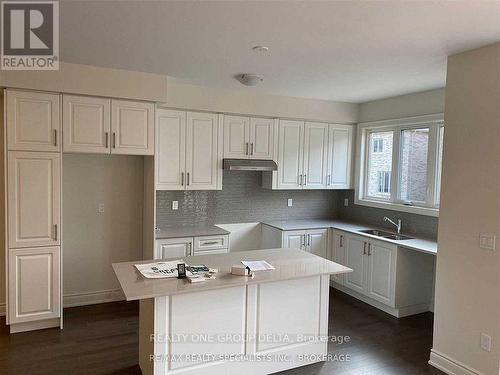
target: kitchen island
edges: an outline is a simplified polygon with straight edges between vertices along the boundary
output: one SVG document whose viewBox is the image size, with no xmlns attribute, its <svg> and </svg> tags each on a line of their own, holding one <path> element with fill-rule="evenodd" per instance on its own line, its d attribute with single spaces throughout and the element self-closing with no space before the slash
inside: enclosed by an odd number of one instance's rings
<svg viewBox="0 0 500 375">
<path fill-rule="evenodd" d="M 114 263 L 113 267 L 127 300 L 140 300 L 139 362 L 143 374 L 248 374 L 267 374 L 325 360 L 327 354 L 329 289 L 330 275 L 351 272 L 349 268 L 300 250 L 282 248 L 215 255 L 187 257 L 183 260 L 190 265 L 204 264 L 211 268 L 218 268 L 217 279 L 191 285 L 186 279 L 145 279 L 133 265 L 153 261 Z M 238 264 L 243 260 L 264 260 L 275 266 L 274 270 L 255 272 L 254 278 L 230 275 L 230 266 Z"/>
</svg>

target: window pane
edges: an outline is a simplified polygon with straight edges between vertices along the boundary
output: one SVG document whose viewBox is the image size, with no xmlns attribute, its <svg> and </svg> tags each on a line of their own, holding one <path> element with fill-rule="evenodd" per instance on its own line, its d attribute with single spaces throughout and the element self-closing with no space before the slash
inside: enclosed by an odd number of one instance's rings
<svg viewBox="0 0 500 375">
<path fill-rule="evenodd" d="M 391 193 L 391 183 L 390 185 L 392 166 L 393 131 L 386 131 L 384 132 L 370 132 L 368 140 L 369 144 L 368 147 L 369 153 L 368 157 L 367 180 L 367 186 L 366 195 L 375 198 L 389 200 Z"/>
<path fill-rule="evenodd" d="M 435 192 L 436 200 L 436 206 L 439 207 L 440 201 L 441 183 L 442 169 L 443 151 L 444 131 L 444 127 L 440 127 L 439 130 L 438 151 L 437 160 L 436 186 L 436 194 Z"/>
<path fill-rule="evenodd" d="M 400 177 L 400 199 L 404 201 L 413 202 L 425 202 L 427 197 L 427 178 L 429 135 L 430 133 L 429 128 L 416 129 L 402 130 L 401 135 Z"/>
</svg>

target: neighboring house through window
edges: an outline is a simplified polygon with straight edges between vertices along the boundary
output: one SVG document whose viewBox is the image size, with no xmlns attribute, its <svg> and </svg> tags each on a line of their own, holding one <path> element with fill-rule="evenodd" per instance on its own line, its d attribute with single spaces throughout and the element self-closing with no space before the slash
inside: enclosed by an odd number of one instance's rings
<svg viewBox="0 0 500 375">
<path fill-rule="evenodd" d="M 373 151 L 374 153 L 383 152 L 383 145 L 384 141 L 382 138 L 378 138 L 373 140 Z"/>
<path fill-rule="evenodd" d="M 390 191 L 390 184 L 391 172 L 383 171 L 379 171 L 378 174 L 378 192 L 381 193 L 389 193 Z"/>
</svg>

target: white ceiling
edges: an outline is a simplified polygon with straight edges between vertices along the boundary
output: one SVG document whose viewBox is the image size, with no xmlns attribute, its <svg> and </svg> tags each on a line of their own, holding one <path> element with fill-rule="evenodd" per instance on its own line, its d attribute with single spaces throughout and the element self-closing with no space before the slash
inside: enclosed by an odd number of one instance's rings
<svg viewBox="0 0 500 375">
<path fill-rule="evenodd" d="M 284 95 L 353 102 L 361 102 L 445 86 L 446 55 L 500 41 L 500 1 L 322 1 L 220 1 L 82 1 L 62 0 L 61 5 L 61 61 L 165 74 L 181 82 L 217 87 L 257 90 Z M 257 88 L 245 88 L 232 77 L 243 72 L 264 74 L 265 81 Z M 268 54 L 257 54 L 250 49 L 256 45 L 267 45 L 271 50 Z"/>
</svg>

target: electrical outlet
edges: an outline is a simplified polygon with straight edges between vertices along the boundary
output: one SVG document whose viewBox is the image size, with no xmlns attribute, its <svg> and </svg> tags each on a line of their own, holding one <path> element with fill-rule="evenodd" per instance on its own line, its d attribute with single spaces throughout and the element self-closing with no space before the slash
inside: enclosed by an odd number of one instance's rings
<svg viewBox="0 0 500 375">
<path fill-rule="evenodd" d="M 344 200 L 344 205 L 346 208 L 349 204 L 349 200 L 350 199 L 346 198 Z"/>
<path fill-rule="evenodd" d="M 491 350 L 491 340 L 492 340 L 491 336 L 488 335 L 484 333 L 481 333 L 480 345 L 483 350 L 490 352 Z"/>
<path fill-rule="evenodd" d="M 99 203 L 98 206 L 98 213 L 104 213 L 105 209 L 104 203 Z"/>
<path fill-rule="evenodd" d="M 178 210 L 178 201 L 172 201 L 172 210 Z"/>
<path fill-rule="evenodd" d="M 492 234 L 482 233 L 480 233 L 479 239 L 480 237 L 479 244 L 480 248 L 488 250 L 495 250 L 495 248 L 496 236 Z"/>
<path fill-rule="evenodd" d="M 293 205 L 293 199 L 289 198 L 287 201 L 287 205 L 288 207 L 292 207 Z"/>
</svg>

